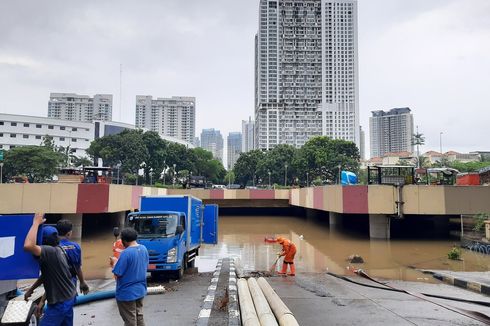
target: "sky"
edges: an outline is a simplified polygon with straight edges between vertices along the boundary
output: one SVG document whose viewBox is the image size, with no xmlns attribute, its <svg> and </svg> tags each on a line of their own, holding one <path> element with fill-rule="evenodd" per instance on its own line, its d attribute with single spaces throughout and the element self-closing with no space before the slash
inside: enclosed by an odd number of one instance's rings
<svg viewBox="0 0 490 326">
<path fill-rule="evenodd" d="M 135 95 L 151 95 L 155 97 L 196 96 L 196 137 L 203 128 L 218 128 L 224 136 L 233 131 L 241 131 L 241 122 L 254 114 L 254 38 L 258 25 L 258 0 L 186 0 L 93 0 L 77 1 L 55 0 L 1 0 L 0 5 L 0 112 L 40 116 L 46 116 L 50 92 L 70 92 L 88 95 L 106 93 L 114 95 L 113 120 L 134 123 Z M 420 151 L 439 150 L 441 139 L 443 149 L 464 152 L 475 150 L 490 150 L 490 101 L 490 0 L 358 0 L 359 21 L 360 121 L 366 133 L 366 147 L 369 151 L 369 117 L 372 110 L 388 110 L 395 107 L 411 107 L 418 130 L 426 136 L 426 144 Z M 120 65 L 122 65 L 122 92 L 120 92 Z"/>
</svg>

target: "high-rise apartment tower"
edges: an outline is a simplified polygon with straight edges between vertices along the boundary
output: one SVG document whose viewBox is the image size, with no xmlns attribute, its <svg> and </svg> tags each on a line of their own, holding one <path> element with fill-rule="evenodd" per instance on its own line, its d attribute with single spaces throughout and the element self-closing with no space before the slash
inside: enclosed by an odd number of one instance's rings
<svg viewBox="0 0 490 326">
<path fill-rule="evenodd" d="M 89 122 L 95 120 L 112 121 L 112 106 L 113 96 L 109 94 L 97 94 L 92 97 L 85 95 L 80 95 L 72 93 L 51 93 L 49 102 L 48 103 L 48 117 L 58 119 Z"/>
<path fill-rule="evenodd" d="M 371 157 L 382 157 L 384 154 L 392 152 L 408 152 L 413 153 L 412 137 L 414 133 L 414 128 L 413 117 L 409 108 L 395 108 L 388 111 L 384 111 L 380 110 L 376 111 L 372 111 L 372 117 L 370 117 L 370 143 Z"/>
<path fill-rule="evenodd" d="M 135 124 L 137 128 L 145 128 L 149 130 L 157 132 L 161 135 L 173 137 L 193 144 L 195 140 L 195 97 L 184 97 L 158 98 L 155 100 L 150 96 L 136 96 L 136 113 Z"/>
<path fill-rule="evenodd" d="M 288 144 L 300 147 L 312 136 L 322 135 L 352 141 L 360 146 L 359 123 L 357 15 L 357 0 L 260 0 L 259 11 L 259 29 L 255 39 L 256 62 L 255 67 L 255 148 L 269 149 L 278 144 Z"/>
<path fill-rule="evenodd" d="M 213 128 L 209 129 L 203 129 L 201 133 L 201 147 L 209 151 L 213 154 L 213 157 L 223 163 L 223 138 L 219 130 L 216 130 Z"/>
<path fill-rule="evenodd" d="M 242 152 L 242 133 L 238 132 L 231 132 L 228 134 L 227 141 L 227 164 L 228 170 L 234 169 L 233 168 L 238 158 Z"/>
<path fill-rule="evenodd" d="M 255 126 L 254 121 L 251 120 L 250 116 L 248 121 L 244 120 L 242 120 L 242 146 L 241 151 L 245 153 L 250 151 L 254 149 L 254 132 Z"/>
</svg>

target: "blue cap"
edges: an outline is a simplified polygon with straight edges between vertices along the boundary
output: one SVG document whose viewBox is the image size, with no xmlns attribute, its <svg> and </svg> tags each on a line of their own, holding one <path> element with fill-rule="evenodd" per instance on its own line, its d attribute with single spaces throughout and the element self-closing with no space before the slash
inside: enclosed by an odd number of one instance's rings
<svg viewBox="0 0 490 326">
<path fill-rule="evenodd" d="M 55 227 L 51 226 L 43 226 L 42 231 L 43 238 L 46 238 L 51 236 L 55 234 L 57 235 L 58 233 L 57 229 Z"/>
</svg>

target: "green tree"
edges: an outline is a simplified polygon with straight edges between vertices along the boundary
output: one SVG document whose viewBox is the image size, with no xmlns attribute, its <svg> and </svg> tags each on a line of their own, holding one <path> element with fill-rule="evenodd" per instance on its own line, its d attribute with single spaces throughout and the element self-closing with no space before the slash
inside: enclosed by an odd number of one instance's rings
<svg viewBox="0 0 490 326">
<path fill-rule="evenodd" d="M 168 151 L 169 143 L 161 138 L 157 132 L 149 131 L 142 134 L 143 141 L 148 151 L 148 157 L 144 165 L 144 171 L 146 183 L 150 183 L 150 172 L 152 175 L 153 180 L 157 180 L 161 174 L 165 167 Z"/>
<path fill-rule="evenodd" d="M 54 151 L 48 146 L 24 146 L 11 149 L 5 153 L 4 164 L 4 172 L 7 179 L 14 176 L 18 176 L 22 175 L 27 177 L 30 182 L 41 182 L 50 181 L 57 172 L 58 167 L 63 158 L 59 153 Z"/>
<path fill-rule="evenodd" d="M 419 133 L 418 129 L 418 125 L 417 128 L 417 130 L 415 134 L 413 134 L 411 144 L 415 146 L 417 146 L 417 158 L 420 158 L 420 146 L 423 146 L 425 143 L 425 138 L 422 133 Z M 420 160 L 418 160 L 417 167 L 419 168 L 422 166 Z"/>
<path fill-rule="evenodd" d="M 87 157 L 81 157 L 73 156 L 71 162 L 74 167 L 89 166 L 93 165 L 93 161 L 92 161 Z"/>
<path fill-rule="evenodd" d="M 353 142 L 337 139 L 334 140 L 324 136 L 312 137 L 300 150 L 300 157 L 297 164 L 302 174 L 308 171 L 312 179 L 319 177 L 323 180 L 331 183 L 338 182 L 338 177 L 341 169 L 356 173 L 358 172 L 360 156 L 358 148 Z"/>
<path fill-rule="evenodd" d="M 226 174 L 224 179 L 225 184 L 234 184 L 235 182 L 235 178 L 236 178 L 235 174 L 233 170 L 228 170 Z"/>
<path fill-rule="evenodd" d="M 234 171 L 237 181 L 241 184 L 245 186 L 248 184 L 255 184 L 258 167 L 260 162 L 264 159 L 266 154 L 260 150 L 253 150 L 246 153 L 242 153 L 237 160 L 234 167 Z"/>
<path fill-rule="evenodd" d="M 287 185 L 291 185 L 293 180 L 298 176 L 298 166 L 294 163 L 294 159 L 296 156 L 297 149 L 290 145 L 282 144 L 277 146 L 265 153 L 264 158 L 257 164 L 257 177 L 263 181 L 261 182 L 268 185 L 269 171 L 271 178 L 271 183 L 284 184 L 285 178 L 287 181 Z"/>
</svg>

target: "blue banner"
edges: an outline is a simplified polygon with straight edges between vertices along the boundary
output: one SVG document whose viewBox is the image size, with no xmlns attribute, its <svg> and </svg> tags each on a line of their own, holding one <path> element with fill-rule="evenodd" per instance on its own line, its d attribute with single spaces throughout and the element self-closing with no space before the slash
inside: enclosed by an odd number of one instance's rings
<svg viewBox="0 0 490 326">
<path fill-rule="evenodd" d="M 33 214 L 26 215 L 0 215 L 0 280 L 13 280 L 35 278 L 39 277 L 39 265 L 37 260 L 29 253 L 24 251 L 23 247 L 25 238 L 32 224 Z M 38 232 L 38 244 L 41 243 L 41 232 Z"/>
</svg>

